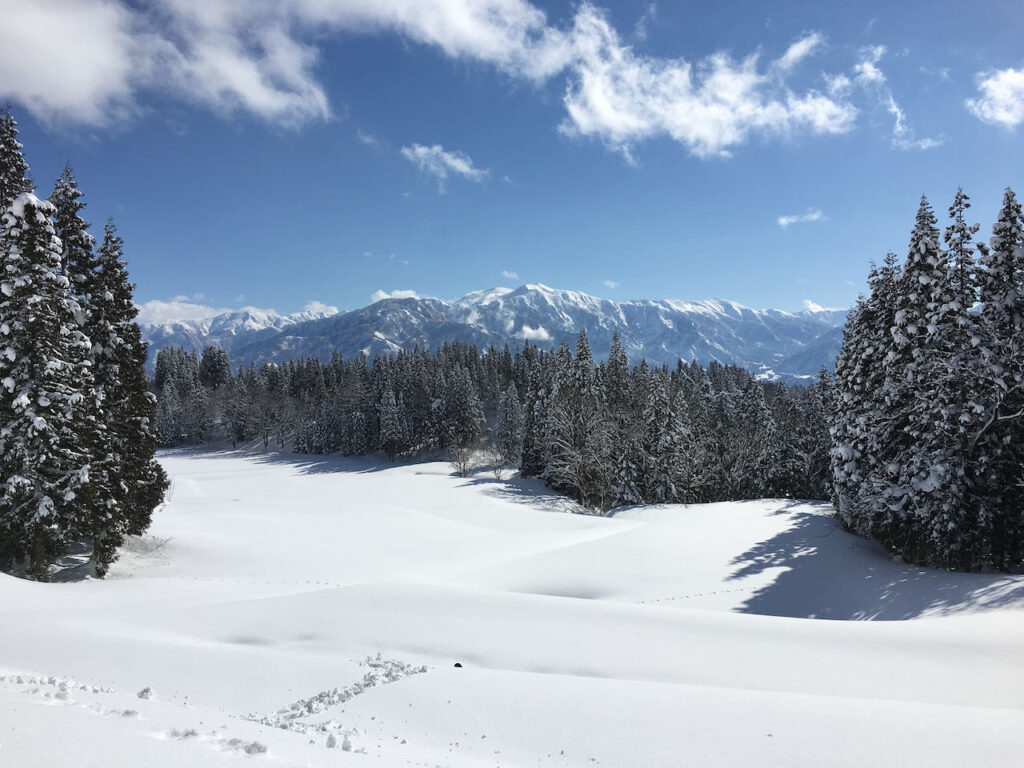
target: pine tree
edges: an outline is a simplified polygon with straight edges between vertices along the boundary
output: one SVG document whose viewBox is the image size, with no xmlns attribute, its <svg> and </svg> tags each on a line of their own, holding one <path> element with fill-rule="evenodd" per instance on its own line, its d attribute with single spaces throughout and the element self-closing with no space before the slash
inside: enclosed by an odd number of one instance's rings
<svg viewBox="0 0 1024 768">
<path fill-rule="evenodd" d="M 394 394 L 394 390 L 389 387 L 385 391 L 379 406 L 380 440 L 380 445 L 390 461 L 394 461 L 397 456 L 401 451 L 405 441 L 405 432 L 404 415 L 400 410 Z"/>
<path fill-rule="evenodd" d="M 513 381 L 502 394 L 499 400 L 498 415 L 495 438 L 500 459 L 505 464 L 519 466 L 522 456 L 524 437 L 524 416 L 517 389 Z"/>
<path fill-rule="evenodd" d="M 69 541 L 89 532 L 90 521 L 83 518 L 82 509 L 95 509 L 96 500 L 90 482 L 89 446 L 83 438 L 98 428 L 93 402 L 81 394 L 92 383 L 88 361 L 89 343 L 76 324 L 68 280 L 61 272 L 61 246 L 49 217 L 54 213 L 53 206 L 29 193 L 21 193 L 3 216 L 0 243 L 0 333 L 3 337 L 0 364 L 0 528 L 1 560 L 9 565 L 28 559 L 28 571 L 35 579 L 46 579 L 49 564 L 64 552 Z"/>
<path fill-rule="evenodd" d="M 112 221 L 108 221 L 97 257 L 96 291 L 91 310 L 93 334 L 92 361 L 96 384 L 101 393 L 111 433 L 114 458 L 114 494 L 121 512 L 120 525 L 115 530 L 131 535 L 140 535 L 149 527 L 153 510 L 162 503 L 169 481 L 154 455 L 159 438 L 155 422 L 156 400 L 149 390 L 144 367 L 148 350 L 136 321 L 138 310 L 133 299 L 134 285 L 129 281 L 123 258 L 123 244 Z M 108 562 L 104 556 L 97 558 L 97 570 L 103 571 Z M 117 539 L 117 534 L 107 534 L 108 545 Z"/>
<path fill-rule="evenodd" d="M 995 567 L 1005 569 L 1024 562 L 1024 409 L 1024 214 L 1014 192 L 1007 188 L 988 249 L 981 257 L 980 298 L 983 304 L 981 319 L 983 337 L 981 354 L 983 361 L 983 414 L 971 442 L 978 446 L 983 461 L 985 482 L 989 490 L 985 504 L 992 514 L 993 536 L 992 560 Z"/>
<path fill-rule="evenodd" d="M 22 154 L 22 145 L 18 140 L 17 124 L 8 109 L 0 109 L 0 217 L 4 214 L 19 194 L 32 192 L 33 184 L 28 175 L 29 168 Z"/>
<path fill-rule="evenodd" d="M 604 404 L 604 395 L 599 382 L 586 333 L 581 330 L 575 356 L 561 354 L 558 363 L 559 367 L 555 375 L 556 389 L 549 417 L 550 454 L 544 476 L 552 486 L 570 495 L 585 506 L 603 510 L 612 487 L 609 481 L 611 464 L 610 426 Z"/>
</svg>

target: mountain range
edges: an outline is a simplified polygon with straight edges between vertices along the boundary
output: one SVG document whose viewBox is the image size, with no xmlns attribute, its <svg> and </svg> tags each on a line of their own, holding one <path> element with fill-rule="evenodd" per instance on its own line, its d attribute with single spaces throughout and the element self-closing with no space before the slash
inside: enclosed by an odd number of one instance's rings
<svg viewBox="0 0 1024 768">
<path fill-rule="evenodd" d="M 810 304 L 801 313 L 754 309 L 729 301 L 634 300 L 619 302 L 537 284 L 527 284 L 515 289 L 501 288 L 473 292 L 451 302 L 435 298 L 384 298 L 360 309 L 332 314 L 310 311 L 289 315 L 249 308 L 203 319 L 140 323 L 152 355 L 164 346 L 182 346 L 195 352 L 210 344 L 225 349 L 236 366 L 250 362 L 279 362 L 302 357 L 328 358 L 336 349 L 347 358 L 421 348 L 434 349 L 446 342 L 458 341 L 483 346 L 520 348 L 527 342 L 546 349 L 566 342 L 574 346 L 580 330 L 586 330 L 596 360 L 605 358 L 615 331 L 632 362 L 674 366 L 679 359 L 706 364 L 712 360 L 744 367 L 765 378 L 805 382 L 823 367 L 832 368 L 840 347 L 847 310 L 824 309 Z"/>
</svg>

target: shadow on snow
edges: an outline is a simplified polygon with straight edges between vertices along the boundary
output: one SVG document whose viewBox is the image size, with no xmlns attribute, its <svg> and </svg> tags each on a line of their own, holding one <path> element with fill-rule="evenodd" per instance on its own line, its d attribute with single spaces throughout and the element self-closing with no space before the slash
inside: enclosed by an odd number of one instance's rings
<svg viewBox="0 0 1024 768">
<path fill-rule="evenodd" d="M 772 569 L 784 569 L 768 584 L 757 591 L 739 610 L 746 613 L 792 617 L 856 620 L 904 620 L 929 614 L 951 614 L 967 610 L 1024 607 L 1024 578 L 1002 574 L 971 574 L 945 571 L 909 565 L 889 555 L 879 545 L 844 531 L 832 517 L 793 510 L 799 503 L 788 503 L 775 513 L 788 515 L 793 522 L 789 528 L 752 547 L 731 561 L 737 568 L 728 579 L 736 580 Z"/>
</svg>

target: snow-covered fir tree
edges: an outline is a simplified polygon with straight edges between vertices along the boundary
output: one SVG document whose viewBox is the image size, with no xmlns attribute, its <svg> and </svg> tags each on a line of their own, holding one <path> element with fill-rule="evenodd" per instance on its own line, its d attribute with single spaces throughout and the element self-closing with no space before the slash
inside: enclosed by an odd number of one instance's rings
<svg viewBox="0 0 1024 768">
<path fill-rule="evenodd" d="M 1024 458 L 1013 436 L 1024 410 L 1013 402 L 1022 391 L 1019 347 L 1022 331 L 1016 306 L 1022 272 L 1019 259 L 1024 241 L 1024 222 L 1013 194 L 1008 190 L 989 250 L 972 240 L 979 226 L 967 223 L 968 198 L 960 189 L 949 210 L 951 222 L 943 236 L 949 250 L 941 249 L 937 222 L 928 203 L 922 199 L 903 268 L 891 258 L 870 276 L 871 295 L 861 300 L 850 317 L 836 371 L 830 414 L 835 498 L 841 518 L 851 529 L 876 538 L 908 561 L 963 570 L 1019 567 L 1024 560 L 1021 483 Z M 972 309 L 978 297 L 984 302 L 980 314 Z M 980 270 L 973 257 L 981 253 Z"/>
<path fill-rule="evenodd" d="M 69 542 L 93 532 L 92 513 L 107 500 L 90 478 L 90 451 L 95 449 L 101 428 L 94 399 L 82 394 L 90 389 L 92 377 L 88 359 L 90 343 L 78 326 L 68 278 L 61 272 L 61 245 L 51 221 L 53 206 L 29 193 L 20 193 L 3 215 L 0 235 L 0 403 L 0 563 L 9 568 L 24 563 L 32 577 L 44 580 L 51 562 L 65 552 Z"/>
<path fill-rule="evenodd" d="M 168 484 L 166 474 L 154 457 L 159 437 L 155 425 L 156 399 L 149 391 L 144 367 L 148 350 L 136 321 L 138 310 L 133 299 L 134 286 L 129 280 L 123 256 L 123 241 L 118 235 L 113 221 L 108 221 L 104 229 L 104 239 L 97 253 L 96 290 L 90 301 L 91 359 L 94 378 L 109 433 L 112 453 L 110 484 L 119 515 L 118 525 L 101 534 L 104 546 L 94 546 L 94 559 L 98 571 L 103 572 L 123 534 L 139 535 L 149 528 L 153 511 L 162 503 Z"/>
<path fill-rule="evenodd" d="M 0 109 L 0 216 L 6 211 L 18 195 L 25 192 L 32 192 L 33 185 L 29 175 L 29 167 L 22 153 L 23 146 L 18 140 L 18 130 L 16 121 L 7 109 Z"/>
</svg>

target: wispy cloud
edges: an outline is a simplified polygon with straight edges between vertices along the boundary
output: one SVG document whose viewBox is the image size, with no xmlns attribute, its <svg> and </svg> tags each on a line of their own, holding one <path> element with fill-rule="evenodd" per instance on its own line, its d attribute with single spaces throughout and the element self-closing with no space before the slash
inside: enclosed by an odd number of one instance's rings
<svg viewBox="0 0 1024 768">
<path fill-rule="evenodd" d="M 506 270 L 501 271 L 501 277 L 505 279 L 516 280 L 519 278 L 518 274 L 514 271 Z"/>
<path fill-rule="evenodd" d="M 378 290 L 371 295 L 371 302 L 377 302 L 386 299 L 392 299 L 419 298 L 416 291 L 408 289 L 402 289 L 389 292 Z"/>
<path fill-rule="evenodd" d="M 943 139 L 929 138 L 916 139 L 912 130 L 907 123 L 905 113 L 890 93 L 887 100 L 886 109 L 894 118 L 892 142 L 893 147 L 903 150 L 926 150 L 943 145 Z"/>
<path fill-rule="evenodd" d="M 936 77 L 940 81 L 948 83 L 952 81 L 951 76 L 951 71 L 949 67 L 934 67 L 920 66 L 919 71 L 923 74 Z"/>
<path fill-rule="evenodd" d="M 610 279 L 603 280 L 603 285 L 610 289 L 613 289 L 619 286 L 619 283 Z"/>
<path fill-rule="evenodd" d="M 382 146 L 382 142 L 376 136 L 360 129 L 356 129 L 356 138 L 363 145 L 374 148 L 379 148 Z"/>
<path fill-rule="evenodd" d="M 785 229 L 794 224 L 818 222 L 827 220 L 827 216 L 819 209 L 815 208 L 809 208 L 804 214 L 782 215 L 777 218 L 777 223 L 779 227 Z"/>
<path fill-rule="evenodd" d="M 853 68 L 853 80 L 842 76 L 833 79 L 830 83 L 830 89 L 848 89 L 854 83 L 866 91 L 875 95 L 880 106 L 886 110 L 893 118 L 891 145 L 894 149 L 905 150 L 927 150 L 943 145 L 942 138 L 916 138 L 903 109 L 897 101 L 879 65 L 887 50 L 885 46 L 875 45 L 862 48 L 860 60 Z"/>
<path fill-rule="evenodd" d="M 642 42 L 647 40 L 650 24 L 657 20 L 657 4 L 652 2 L 647 7 L 635 25 L 633 31 L 633 37 L 637 40 Z"/>
<path fill-rule="evenodd" d="M 1020 69 L 1009 68 L 1002 70 L 978 74 L 977 78 L 980 97 L 965 101 L 965 107 L 980 120 L 986 123 L 1012 129 L 1024 122 L 1024 68 Z"/>
<path fill-rule="evenodd" d="M 433 176 L 438 180 L 439 188 L 443 191 L 449 175 L 454 174 L 472 181 L 481 182 L 488 176 L 490 171 L 476 167 L 469 156 L 458 150 L 448 151 L 438 144 L 428 146 L 414 144 L 401 149 L 401 154 L 421 171 Z"/>
<path fill-rule="evenodd" d="M 787 72 L 793 69 L 806 59 L 812 55 L 825 44 L 825 39 L 821 34 L 814 32 L 804 36 L 791 45 L 782 56 L 774 63 L 777 69 Z"/>
</svg>

